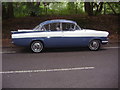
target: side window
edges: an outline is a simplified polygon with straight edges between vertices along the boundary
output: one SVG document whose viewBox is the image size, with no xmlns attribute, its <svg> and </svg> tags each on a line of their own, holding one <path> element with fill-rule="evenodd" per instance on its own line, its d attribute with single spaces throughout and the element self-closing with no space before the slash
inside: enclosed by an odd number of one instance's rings
<svg viewBox="0 0 120 90">
<path fill-rule="evenodd" d="M 38 30 L 36 31 L 40 30 L 40 26 L 39 25 L 35 27 L 34 30 Z"/>
<path fill-rule="evenodd" d="M 62 30 L 65 31 L 73 31 L 74 29 L 74 27 L 75 25 L 71 23 L 62 23 Z"/>
<path fill-rule="evenodd" d="M 75 30 L 80 30 L 80 27 L 77 25 L 75 25 Z"/>
<path fill-rule="evenodd" d="M 51 31 L 61 31 L 60 24 L 61 23 L 53 23 L 45 25 L 42 27 L 42 30 Z"/>
<path fill-rule="evenodd" d="M 61 31 L 60 27 L 60 23 L 51 23 L 50 26 L 50 30 L 53 31 Z"/>
<path fill-rule="evenodd" d="M 50 30 L 50 24 L 47 24 L 43 26 L 42 29 L 46 29 L 44 30 L 48 31 Z"/>
</svg>

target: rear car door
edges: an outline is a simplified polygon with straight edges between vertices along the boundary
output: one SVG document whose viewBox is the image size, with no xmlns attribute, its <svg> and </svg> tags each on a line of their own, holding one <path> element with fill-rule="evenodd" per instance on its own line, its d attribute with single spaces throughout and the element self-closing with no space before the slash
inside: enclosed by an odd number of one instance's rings
<svg viewBox="0 0 120 90">
<path fill-rule="evenodd" d="M 80 35 L 80 31 L 81 31 L 79 27 L 76 27 L 78 26 L 72 23 L 62 23 L 63 36 L 65 44 L 65 46 L 72 47 L 80 46 L 82 42 Z"/>
</svg>

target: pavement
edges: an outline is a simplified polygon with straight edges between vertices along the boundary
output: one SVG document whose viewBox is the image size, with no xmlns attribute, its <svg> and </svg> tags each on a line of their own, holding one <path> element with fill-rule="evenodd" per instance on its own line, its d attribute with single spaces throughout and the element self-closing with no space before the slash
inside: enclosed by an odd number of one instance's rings
<svg viewBox="0 0 120 90">
<path fill-rule="evenodd" d="M 82 48 L 54 49 L 48 49 L 41 53 L 33 53 L 27 49 L 23 48 L 13 48 L 15 47 L 7 48 L 3 48 L 2 52 L 2 72 L 0 72 L 2 75 L 2 87 L 5 88 L 118 88 L 118 47 L 117 43 L 107 45 L 100 50 L 98 51 L 90 51 L 86 48 Z"/>
</svg>

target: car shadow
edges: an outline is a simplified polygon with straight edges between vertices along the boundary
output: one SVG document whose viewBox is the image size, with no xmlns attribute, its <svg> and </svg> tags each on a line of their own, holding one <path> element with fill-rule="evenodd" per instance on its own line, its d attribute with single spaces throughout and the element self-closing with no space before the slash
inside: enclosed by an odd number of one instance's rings
<svg viewBox="0 0 120 90">
<path fill-rule="evenodd" d="M 85 51 L 89 51 L 89 49 L 87 48 L 49 48 L 51 49 L 46 49 L 42 52 L 50 53 L 55 52 L 57 53 L 62 52 L 76 52 Z"/>
<path fill-rule="evenodd" d="M 90 51 L 89 48 L 82 47 L 80 48 L 49 48 L 45 49 L 40 53 L 55 53 L 68 52 L 92 52 L 94 51 Z M 36 54 L 40 54 L 38 53 L 34 53 L 28 48 L 22 48 L 18 50 L 16 50 L 16 53 L 30 53 L 33 54 L 31 53 Z M 98 51 L 101 51 L 108 50 L 103 48 Z"/>
</svg>

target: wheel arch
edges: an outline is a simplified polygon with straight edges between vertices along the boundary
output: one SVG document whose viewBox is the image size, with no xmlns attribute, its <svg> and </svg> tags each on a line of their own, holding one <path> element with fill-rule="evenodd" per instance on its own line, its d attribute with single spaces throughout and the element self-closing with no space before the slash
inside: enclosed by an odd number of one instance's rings
<svg viewBox="0 0 120 90">
<path fill-rule="evenodd" d="M 89 43 L 94 40 L 96 40 L 100 41 L 100 44 L 102 44 L 102 40 L 100 39 L 93 39 L 89 40 Z"/>
<path fill-rule="evenodd" d="M 44 48 L 44 44 L 43 40 L 33 40 L 31 41 L 29 46 L 31 46 L 31 44 L 35 41 L 40 41 L 43 45 Z"/>
</svg>

